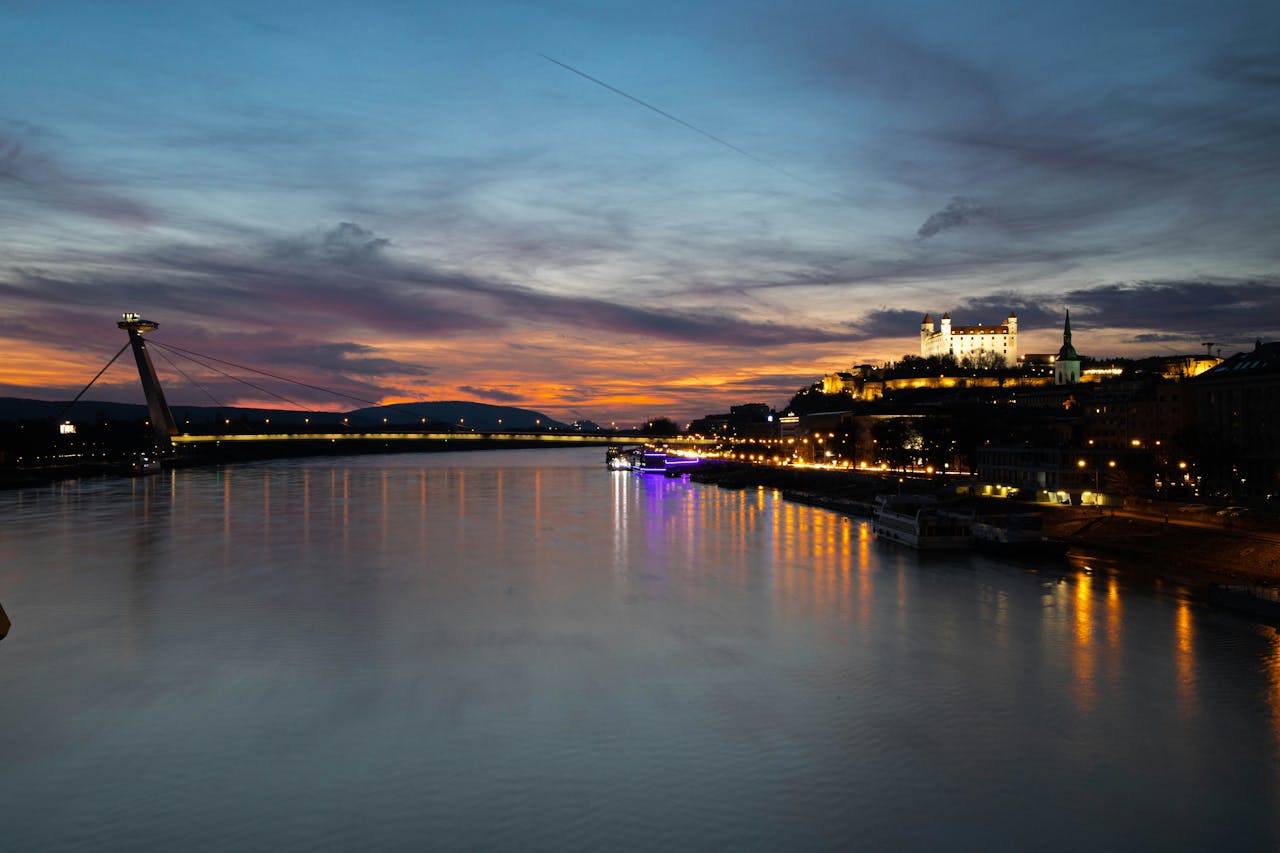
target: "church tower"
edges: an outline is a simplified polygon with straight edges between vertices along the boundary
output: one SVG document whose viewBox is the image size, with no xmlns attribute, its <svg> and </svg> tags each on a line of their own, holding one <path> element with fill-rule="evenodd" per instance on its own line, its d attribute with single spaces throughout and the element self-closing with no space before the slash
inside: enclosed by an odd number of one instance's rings
<svg viewBox="0 0 1280 853">
<path fill-rule="evenodd" d="M 1080 359 L 1072 344 L 1072 335 L 1070 325 L 1069 309 L 1067 311 L 1064 325 L 1063 344 L 1058 353 L 1054 364 L 1055 378 L 1055 385 L 1064 385 L 1077 384 L 1080 380 Z"/>
</svg>

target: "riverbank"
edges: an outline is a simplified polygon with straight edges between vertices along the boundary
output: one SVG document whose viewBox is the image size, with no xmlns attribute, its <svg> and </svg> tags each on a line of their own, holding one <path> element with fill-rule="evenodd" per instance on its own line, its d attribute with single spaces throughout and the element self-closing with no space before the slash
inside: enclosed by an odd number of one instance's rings
<svg viewBox="0 0 1280 853">
<path fill-rule="evenodd" d="M 981 516 L 1033 511 L 1043 515 L 1046 536 L 1069 543 L 1072 556 L 1102 558 L 1116 563 L 1126 572 L 1180 582 L 1191 587 L 1207 589 L 1210 583 L 1280 585 L 1280 525 L 1260 521 L 1213 524 L 1139 510 L 1101 510 L 1096 507 L 1070 507 L 987 498 L 940 495 Z M 753 487 L 778 488 L 785 498 L 858 517 L 869 517 L 875 495 L 906 488 L 915 491 L 942 491 L 927 481 L 899 481 L 899 477 L 867 472 L 849 472 L 727 464 L 710 466 L 693 474 L 694 479 L 732 489 Z"/>
</svg>

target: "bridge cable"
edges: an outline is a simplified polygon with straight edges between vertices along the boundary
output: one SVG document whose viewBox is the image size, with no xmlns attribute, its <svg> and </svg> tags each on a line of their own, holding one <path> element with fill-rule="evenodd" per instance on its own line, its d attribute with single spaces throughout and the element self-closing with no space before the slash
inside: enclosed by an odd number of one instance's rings
<svg viewBox="0 0 1280 853">
<path fill-rule="evenodd" d="M 318 391 L 335 396 L 341 397 L 374 406 L 381 405 L 377 402 L 341 392 L 328 388 L 303 382 L 266 371 L 232 362 L 212 356 L 195 352 L 149 338 L 152 343 L 189 356 L 196 356 L 285 382 Z"/>
<path fill-rule="evenodd" d="M 184 356 L 199 365 L 258 391 L 279 399 L 303 411 L 312 412 L 317 411 L 307 407 L 280 394 L 236 376 L 213 365 L 205 363 L 191 355 Z M 179 348 L 168 346 L 169 349 L 179 350 Z M 153 339 L 150 343 L 157 344 Z"/>
<path fill-rule="evenodd" d="M 196 381 L 162 351 L 157 348 L 157 353 L 176 371 L 188 381 L 212 400 L 219 410 L 226 408 L 209 390 Z"/>
<path fill-rule="evenodd" d="M 75 397 L 75 398 L 65 405 L 55 418 L 55 421 L 60 421 L 65 413 L 87 392 L 106 371 L 130 346 L 132 342 L 127 342 L 121 348 Z"/>
</svg>

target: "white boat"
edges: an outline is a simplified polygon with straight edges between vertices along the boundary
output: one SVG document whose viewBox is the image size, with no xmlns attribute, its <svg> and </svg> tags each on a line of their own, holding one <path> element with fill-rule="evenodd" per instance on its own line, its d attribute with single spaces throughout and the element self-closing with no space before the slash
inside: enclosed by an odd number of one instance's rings
<svg viewBox="0 0 1280 853">
<path fill-rule="evenodd" d="M 629 470 L 644 474 L 663 474 L 670 477 L 678 477 L 702 463 L 701 458 L 670 455 L 664 449 L 647 448 L 624 448 L 617 446 L 610 446 L 606 455 L 607 467 L 611 470 Z"/>
<path fill-rule="evenodd" d="M 126 472 L 133 476 L 143 476 L 160 473 L 162 469 L 160 460 L 146 454 L 139 454 L 130 460 Z"/>
<path fill-rule="evenodd" d="M 982 550 L 1013 556 L 1052 556 L 1066 554 L 1067 542 L 1050 539 L 1044 535 L 1042 515 L 1031 513 L 1012 513 L 1006 516 L 990 517 L 973 524 L 972 529 L 977 547 Z"/>
<path fill-rule="evenodd" d="M 972 528 L 975 516 L 972 512 L 941 509 L 932 496 L 877 496 L 877 508 L 873 521 L 873 530 L 878 538 L 922 550 L 968 549 L 974 545 Z"/>
<path fill-rule="evenodd" d="M 635 453 L 635 449 L 616 445 L 613 445 L 607 448 L 606 459 L 606 463 L 609 470 L 630 470 L 634 467 Z"/>
</svg>

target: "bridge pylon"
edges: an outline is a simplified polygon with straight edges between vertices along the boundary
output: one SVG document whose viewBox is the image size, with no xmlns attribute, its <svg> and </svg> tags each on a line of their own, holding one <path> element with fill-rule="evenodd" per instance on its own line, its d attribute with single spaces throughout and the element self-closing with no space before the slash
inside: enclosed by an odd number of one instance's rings
<svg viewBox="0 0 1280 853">
<path fill-rule="evenodd" d="M 137 313 L 125 313 L 117 326 L 128 333 L 147 403 L 152 429 L 157 441 L 162 448 L 168 449 L 171 445 L 171 437 L 178 433 L 176 423 L 167 402 L 147 349 L 142 333 L 158 329 L 158 324 L 144 319 Z"/>
</svg>

